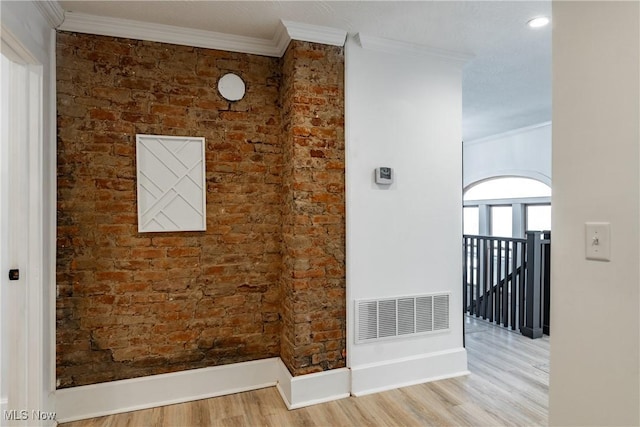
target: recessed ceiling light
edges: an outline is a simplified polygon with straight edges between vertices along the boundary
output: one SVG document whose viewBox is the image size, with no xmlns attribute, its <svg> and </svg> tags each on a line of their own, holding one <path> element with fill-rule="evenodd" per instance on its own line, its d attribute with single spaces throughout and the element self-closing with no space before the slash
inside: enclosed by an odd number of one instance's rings
<svg viewBox="0 0 640 427">
<path fill-rule="evenodd" d="M 532 28 L 539 28 L 545 26 L 550 22 L 549 18 L 544 16 L 540 16 L 532 19 L 527 22 L 527 25 Z"/>
</svg>

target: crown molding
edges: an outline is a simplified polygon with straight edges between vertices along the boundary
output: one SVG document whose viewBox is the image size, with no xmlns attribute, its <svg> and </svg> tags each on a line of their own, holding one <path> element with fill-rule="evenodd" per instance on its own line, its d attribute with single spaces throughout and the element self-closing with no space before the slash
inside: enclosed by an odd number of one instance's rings
<svg viewBox="0 0 640 427">
<path fill-rule="evenodd" d="M 510 130 L 496 134 L 491 135 L 463 142 L 464 146 L 469 146 L 483 143 L 499 139 L 513 136 L 517 135 L 537 129 L 545 127 L 552 127 L 552 121 L 546 121 L 540 123 L 523 127 Z"/>
<path fill-rule="evenodd" d="M 272 39 L 263 39 L 181 27 L 79 13 L 70 12 L 62 13 L 63 21 L 58 25 L 59 30 L 144 40 L 213 49 L 261 55 L 273 57 L 282 57 L 291 40 L 298 40 L 338 46 L 343 46 L 347 35 L 346 31 L 333 28 L 305 24 L 289 21 L 281 21 Z M 58 3 L 53 0 L 49 3 Z"/>
<path fill-rule="evenodd" d="M 190 29 L 181 27 L 116 18 L 104 17 L 79 13 L 67 12 L 65 16 L 65 20 L 59 28 L 60 30 L 109 36 L 136 39 L 196 47 L 254 54 L 275 57 L 281 56 L 276 41 L 251 37 L 233 35 L 203 30 Z"/>
<path fill-rule="evenodd" d="M 347 32 L 344 30 L 328 27 L 320 26 L 289 21 L 281 21 L 282 25 L 285 27 L 290 39 L 317 43 L 335 46 L 344 46 L 347 36 Z"/>
<path fill-rule="evenodd" d="M 54 29 L 59 27 L 63 22 L 65 18 L 65 12 L 60 5 L 57 0 L 41 0 L 33 2 L 40 12 L 50 25 Z"/>
<path fill-rule="evenodd" d="M 372 50 L 395 54 L 418 57 L 434 57 L 452 62 L 462 66 L 474 57 L 472 54 L 431 47 L 412 43 L 393 40 L 367 35 L 362 33 L 357 33 L 355 38 L 362 48 Z"/>
<path fill-rule="evenodd" d="M 278 53 L 277 57 L 282 57 L 286 51 L 292 39 L 291 38 L 285 26 L 281 20 L 272 40 L 273 40 L 276 50 Z"/>
</svg>

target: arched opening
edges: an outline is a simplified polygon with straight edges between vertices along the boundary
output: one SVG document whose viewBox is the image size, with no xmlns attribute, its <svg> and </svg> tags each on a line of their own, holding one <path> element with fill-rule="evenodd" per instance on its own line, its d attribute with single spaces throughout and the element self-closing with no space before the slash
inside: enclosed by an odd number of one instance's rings
<svg viewBox="0 0 640 427">
<path fill-rule="evenodd" d="M 464 234 L 509 237 L 523 237 L 527 231 L 549 231 L 551 227 L 551 187 L 544 183 L 535 179 L 519 177 L 497 177 L 474 183 L 465 189 L 463 197 L 463 210 Z"/>
</svg>

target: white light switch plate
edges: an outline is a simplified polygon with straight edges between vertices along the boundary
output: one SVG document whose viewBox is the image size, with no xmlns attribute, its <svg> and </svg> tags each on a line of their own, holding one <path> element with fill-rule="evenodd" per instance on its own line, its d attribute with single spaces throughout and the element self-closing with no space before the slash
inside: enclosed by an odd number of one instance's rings
<svg viewBox="0 0 640 427">
<path fill-rule="evenodd" d="M 586 235 L 585 243 L 586 255 L 586 259 L 593 260 L 610 261 L 610 223 L 602 222 L 590 222 L 585 223 Z"/>
</svg>

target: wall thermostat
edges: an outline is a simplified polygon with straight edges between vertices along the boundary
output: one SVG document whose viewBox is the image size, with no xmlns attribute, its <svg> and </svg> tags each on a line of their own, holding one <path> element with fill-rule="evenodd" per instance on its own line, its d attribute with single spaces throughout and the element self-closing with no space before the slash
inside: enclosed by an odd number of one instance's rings
<svg viewBox="0 0 640 427">
<path fill-rule="evenodd" d="M 378 184 L 389 185 L 393 183 L 393 172 L 392 168 L 388 167 L 380 167 L 375 169 L 375 182 Z"/>
</svg>

